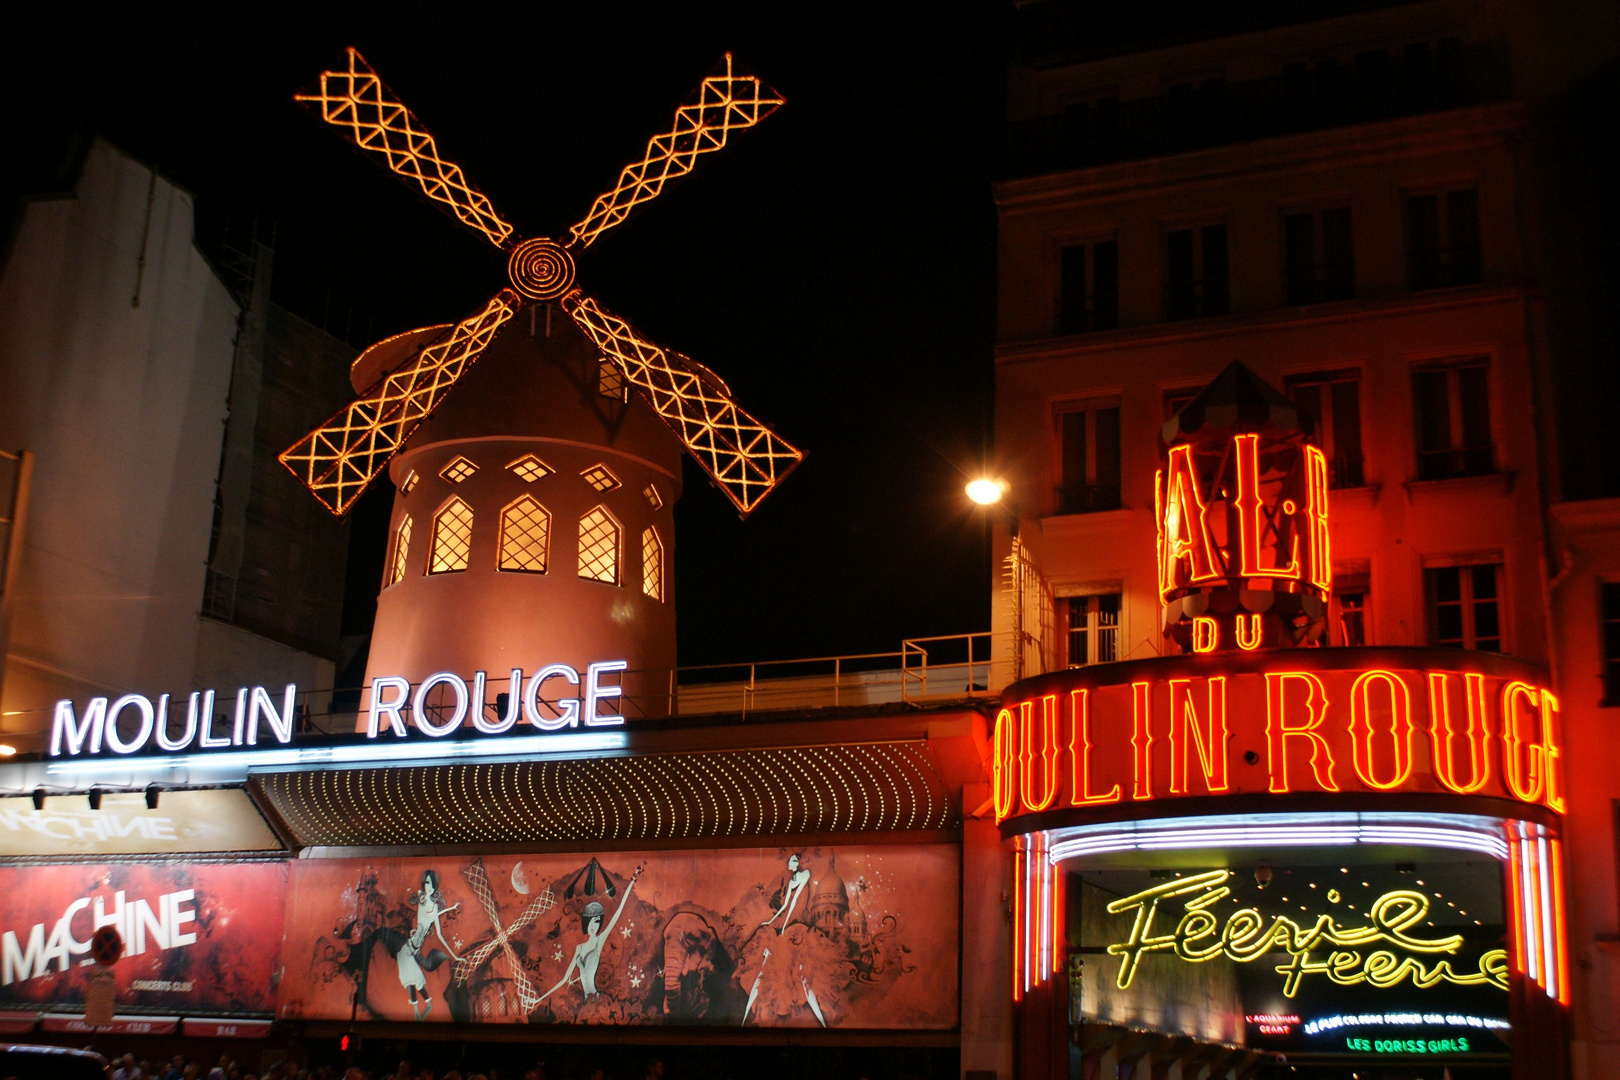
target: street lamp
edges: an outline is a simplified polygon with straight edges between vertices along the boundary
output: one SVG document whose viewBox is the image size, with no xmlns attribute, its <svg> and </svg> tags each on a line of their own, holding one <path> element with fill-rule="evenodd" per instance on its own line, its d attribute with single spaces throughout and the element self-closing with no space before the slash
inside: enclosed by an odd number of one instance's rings
<svg viewBox="0 0 1620 1080">
<path fill-rule="evenodd" d="M 1008 483 L 1001 479 L 977 478 L 968 483 L 964 491 L 973 502 L 983 506 L 989 506 L 999 503 L 1010 488 Z"/>
</svg>

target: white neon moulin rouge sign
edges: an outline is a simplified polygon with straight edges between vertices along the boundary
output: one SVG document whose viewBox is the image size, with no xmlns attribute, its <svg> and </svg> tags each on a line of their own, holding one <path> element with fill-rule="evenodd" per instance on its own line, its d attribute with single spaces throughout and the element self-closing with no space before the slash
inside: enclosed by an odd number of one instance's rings
<svg viewBox="0 0 1620 1080">
<path fill-rule="evenodd" d="M 498 718 L 490 720 L 483 705 L 489 677 L 479 670 L 470 682 L 454 672 L 435 672 L 415 686 L 398 675 L 374 678 L 367 703 L 365 737 L 374 740 L 384 733 L 403 739 L 412 731 L 431 739 L 447 737 L 469 724 L 479 735 L 494 736 L 510 733 L 521 720 L 543 732 L 624 725 L 623 715 L 601 712 L 603 703 L 622 696 L 622 686 L 604 680 L 628 669 L 627 660 L 591 662 L 583 674 L 569 664 L 553 663 L 525 678 L 522 668 L 511 668 L 505 706 Z M 59 700 L 55 707 L 49 750 L 50 757 L 130 755 L 153 748 L 166 754 L 293 743 L 297 687 L 288 682 L 278 703 L 265 686 L 243 687 L 236 692 L 230 735 L 212 733 L 217 695 L 214 689 L 190 692 L 178 734 L 179 710 L 171 710 L 169 693 L 154 699 L 138 693 L 90 699 L 81 716 L 70 699 Z M 541 693 L 563 685 L 575 692 L 553 699 Z M 449 700 L 429 705 L 435 690 Z"/>
</svg>

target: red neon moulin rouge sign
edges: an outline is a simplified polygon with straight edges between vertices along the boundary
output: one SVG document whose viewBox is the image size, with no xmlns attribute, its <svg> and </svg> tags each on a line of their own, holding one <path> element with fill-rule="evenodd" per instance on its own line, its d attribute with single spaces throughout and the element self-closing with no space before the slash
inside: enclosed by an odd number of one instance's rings
<svg viewBox="0 0 1620 1080">
<path fill-rule="evenodd" d="M 1316 643 L 1322 634 L 1332 578 L 1328 518 L 1329 467 L 1324 453 L 1311 442 L 1315 427 L 1310 417 L 1242 365 L 1233 363 L 1161 429 L 1161 466 L 1155 478 L 1158 584 L 1166 634 L 1186 652 L 1245 651 Z"/>
<path fill-rule="evenodd" d="M 1340 648 L 1245 655 L 1164 658 L 1061 672 L 1022 681 L 1011 689 L 994 727 L 992 773 L 996 820 L 1034 813 L 1199 796 L 1319 792 L 1426 793 L 1502 798 L 1563 812 L 1565 804 L 1557 727 L 1559 704 L 1536 669 L 1507 659 L 1416 648 Z"/>
</svg>

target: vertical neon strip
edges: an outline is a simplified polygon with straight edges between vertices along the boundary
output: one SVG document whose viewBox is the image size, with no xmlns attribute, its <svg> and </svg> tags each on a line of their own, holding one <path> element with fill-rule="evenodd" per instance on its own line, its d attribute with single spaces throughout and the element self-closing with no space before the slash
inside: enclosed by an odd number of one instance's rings
<svg viewBox="0 0 1620 1080">
<path fill-rule="evenodd" d="M 1050 867 L 1053 875 L 1053 946 L 1051 973 L 1054 977 L 1063 975 L 1065 950 L 1056 949 L 1056 944 L 1060 941 L 1067 945 L 1066 924 L 1066 876 L 1055 864 Z"/>
<path fill-rule="evenodd" d="M 1538 880 L 1544 965 L 1547 976 L 1543 984 L 1551 998 L 1561 999 L 1564 972 L 1557 968 L 1557 950 L 1555 938 L 1556 917 L 1553 911 L 1552 890 L 1552 873 L 1549 864 L 1549 849 L 1544 829 L 1538 827 L 1537 850 L 1539 875 Z"/>
<path fill-rule="evenodd" d="M 1513 958 L 1518 973 L 1523 976 L 1528 974 L 1528 962 L 1524 929 L 1524 910 L 1520 873 L 1520 857 L 1516 822 L 1508 822 L 1504 828 L 1507 836 L 1508 866 L 1507 894 L 1510 908 L 1509 921 L 1512 928 L 1514 949 Z"/>
<path fill-rule="evenodd" d="M 1557 966 L 1560 974 L 1559 983 L 1560 992 L 1557 997 L 1560 1003 L 1567 1006 L 1570 1002 L 1569 971 L 1566 924 L 1565 919 L 1565 901 L 1562 869 L 1563 855 L 1561 842 L 1555 839 L 1551 843 L 1551 865 L 1553 884 L 1553 911 Z"/>
<path fill-rule="evenodd" d="M 1015 861 L 1013 878 L 1014 892 L 1012 908 L 1013 914 L 1013 954 L 1012 958 L 1013 978 L 1013 998 L 1015 1002 L 1020 1001 L 1023 995 L 1023 938 L 1022 916 L 1023 912 L 1022 884 L 1024 869 L 1024 857 L 1023 846 L 1024 842 L 1021 837 L 1015 843 Z"/>
<path fill-rule="evenodd" d="M 1525 832 L 1525 827 L 1522 822 L 1517 825 L 1519 833 L 1517 844 L 1520 854 L 1520 884 L 1524 915 L 1524 934 L 1526 946 L 1527 966 L 1526 975 L 1533 981 L 1544 986 L 1540 960 L 1540 944 L 1535 910 L 1538 892 L 1535 886 L 1534 849 Z"/>
<path fill-rule="evenodd" d="M 1043 876 L 1041 871 L 1038 839 L 1031 846 L 1030 854 L 1026 865 L 1029 876 L 1029 894 L 1031 902 L 1030 935 L 1028 954 L 1030 960 L 1026 973 L 1026 992 L 1037 987 L 1039 983 L 1039 974 L 1043 964 L 1043 955 L 1042 951 L 1044 915 Z"/>
</svg>

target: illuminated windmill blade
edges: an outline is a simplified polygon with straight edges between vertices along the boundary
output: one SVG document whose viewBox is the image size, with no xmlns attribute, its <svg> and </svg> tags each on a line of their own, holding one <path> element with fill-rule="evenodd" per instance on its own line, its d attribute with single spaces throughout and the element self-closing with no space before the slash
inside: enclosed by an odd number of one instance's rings
<svg viewBox="0 0 1620 1080">
<path fill-rule="evenodd" d="M 614 362 L 638 389 L 681 442 L 744 516 L 748 513 L 802 460 L 803 454 L 735 404 L 723 382 L 702 366 L 679 354 L 667 351 L 641 338 L 625 321 L 603 310 L 594 300 L 577 290 L 562 298 L 561 306 L 607 358 Z"/>
<path fill-rule="evenodd" d="M 642 159 L 624 168 L 613 188 L 598 198 L 582 221 L 571 227 L 570 246 L 587 247 L 603 232 L 623 222 L 635 207 L 658 196 L 668 182 L 690 173 L 700 155 L 724 149 L 731 134 L 755 126 L 785 102 L 780 95 L 753 76 L 734 74 L 731 53 L 727 53 L 718 72 L 704 79 L 691 99 L 677 109 L 672 130 L 652 137 Z"/>
<path fill-rule="evenodd" d="M 487 347 L 504 324 L 523 306 L 516 292 L 505 288 L 478 312 L 454 326 L 401 367 L 283 453 L 278 458 L 334 515 L 342 515 Z"/>
<path fill-rule="evenodd" d="M 393 95 L 355 49 L 348 49 L 346 69 L 322 71 L 316 93 L 295 95 L 295 100 L 316 109 L 324 121 L 345 130 L 351 140 L 362 149 L 380 155 L 392 171 L 415 182 L 423 193 L 500 248 L 508 248 L 514 228 L 496 213 L 489 198 L 468 183 L 460 167 L 439 157 L 435 141 L 409 109 Z"/>
</svg>

